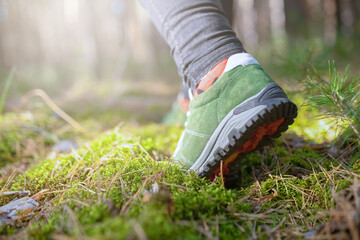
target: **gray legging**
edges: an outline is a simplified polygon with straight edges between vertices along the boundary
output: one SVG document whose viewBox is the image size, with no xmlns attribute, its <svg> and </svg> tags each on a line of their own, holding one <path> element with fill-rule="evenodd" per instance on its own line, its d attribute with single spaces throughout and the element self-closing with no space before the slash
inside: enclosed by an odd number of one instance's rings
<svg viewBox="0 0 360 240">
<path fill-rule="evenodd" d="M 178 68 L 179 74 L 187 85 L 194 91 L 200 79 L 214 66 L 222 60 L 229 57 L 234 54 L 244 52 L 245 51 L 241 43 L 232 30 L 228 21 L 223 12 L 221 4 L 219 0 L 139 0 L 150 16 L 153 22 L 170 47 L 173 57 Z"/>
</svg>

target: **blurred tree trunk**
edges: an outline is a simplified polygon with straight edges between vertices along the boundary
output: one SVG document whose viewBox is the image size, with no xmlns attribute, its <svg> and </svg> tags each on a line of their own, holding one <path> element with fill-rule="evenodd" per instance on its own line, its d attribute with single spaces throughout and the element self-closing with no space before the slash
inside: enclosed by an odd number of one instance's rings
<svg viewBox="0 0 360 240">
<path fill-rule="evenodd" d="M 257 14 L 254 3 L 254 0 L 236 0 L 236 8 L 235 17 L 236 21 L 234 23 L 234 28 L 238 34 L 239 34 L 245 48 L 255 49 L 258 45 L 258 33 L 256 28 L 257 18 Z"/>
<path fill-rule="evenodd" d="M 360 19 L 360 1 L 358 0 L 352 0 L 352 5 L 354 10 L 355 24 L 359 25 Z"/>
<path fill-rule="evenodd" d="M 147 14 L 138 1 L 129 0 L 128 3 L 129 13 L 129 33 L 130 33 L 132 57 L 135 62 L 143 64 L 147 67 L 151 68 L 155 63 L 156 54 L 155 53 L 157 50 L 154 49 L 155 42 L 152 38 L 152 33 L 156 30 Z"/>
<path fill-rule="evenodd" d="M 97 79 L 101 79 L 103 76 L 103 66 L 104 60 L 102 48 L 101 37 L 102 37 L 100 32 L 101 30 L 100 28 L 101 18 L 97 16 L 98 9 L 97 2 L 92 0 L 93 1 L 88 1 L 90 12 L 92 17 L 91 21 L 91 25 L 92 29 L 91 30 L 93 33 L 94 46 L 96 55 L 95 60 L 95 67 L 96 67 L 95 71 L 96 77 Z"/>
<path fill-rule="evenodd" d="M 267 3 L 257 1 L 257 3 L 255 6 L 257 11 L 256 12 L 258 16 L 262 16 L 257 19 L 257 21 L 256 28 L 258 33 L 259 45 L 264 44 L 265 44 L 270 41 L 272 36 L 271 29 L 271 23 L 269 7 L 268 1 L 265 2 Z"/>
<path fill-rule="evenodd" d="M 323 2 L 323 6 L 325 14 L 324 25 L 324 39 L 326 44 L 330 45 L 334 45 L 336 41 L 339 17 L 338 16 L 338 7 L 339 3 L 338 0 L 327 0 Z"/>
<path fill-rule="evenodd" d="M 276 45 L 277 43 L 277 47 L 285 47 L 286 41 L 285 20 L 285 13 L 284 0 L 269 0 L 270 17 L 271 23 L 271 28 L 272 38 Z"/>
<path fill-rule="evenodd" d="M 273 37 L 277 38 L 283 36 L 285 33 L 285 17 L 284 0 L 269 0 L 270 17 L 271 21 L 271 30 Z"/>
<path fill-rule="evenodd" d="M 143 9 L 138 6 L 138 2 L 133 0 L 40 0 L 31 2 L 22 0 L 0 0 L 0 68 L 7 69 L 14 65 L 31 72 L 23 75 L 28 77 L 32 74 L 37 77 L 44 71 L 54 75 L 61 75 L 61 79 L 70 79 L 65 81 L 72 82 L 72 78 L 79 76 L 103 78 L 120 78 L 124 70 L 125 63 L 130 56 L 136 62 L 150 70 L 162 54 L 167 56 L 168 48 L 151 23 Z M 260 44 L 268 43 L 273 39 L 290 34 L 303 38 L 308 32 L 311 37 L 321 37 L 329 45 L 335 45 L 338 33 L 346 37 L 359 36 L 360 28 L 360 0 L 271 0 L 267 1 L 253 0 L 222 0 L 223 8 L 225 13 L 246 49 L 253 50 Z M 118 11 L 111 5 L 118 4 Z"/>
<path fill-rule="evenodd" d="M 324 37 L 324 33 L 320 29 L 324 28 L 323 27 L 323 18 L 324 12 L 323 7 L 322 0 L 306 0 L 304 1 L 300 1 L 301 7 L 303 10 L 304 15 L 304 19 L 307 27 L 304 32 L 311 36 L 315 37 L 322 38 Z"/>
<path fill-rule="evenodd" d="M 360 1 L 358 0 L 351 0 L 351 7 L 353 11 L 354 23 L 353 28 L 354 26 L 355 30 L 356 32 L 356 27 L 359 23 L 360 19 Z"/>
<path fill-rule="evenodd" d="M 341 31 L 342 34 L 346 37 L 350 37 L 353 35 L 354 31 L 354 12 L 356 9 L 352 0 L 344 0 L 341 3 L 341 5 L 339 1 L 337 1 L 338 7 L 338 23 L 340 27 Z"/>
<path fill-rule="evenodd" d="M 234 15 L 233 17 L 234 1 L 232 0 L 223 0 L 221 1 L 222 5 L 225 15 L 229 21 L 232 26 L 233 24 L 233 19 Z"/>
</svg>

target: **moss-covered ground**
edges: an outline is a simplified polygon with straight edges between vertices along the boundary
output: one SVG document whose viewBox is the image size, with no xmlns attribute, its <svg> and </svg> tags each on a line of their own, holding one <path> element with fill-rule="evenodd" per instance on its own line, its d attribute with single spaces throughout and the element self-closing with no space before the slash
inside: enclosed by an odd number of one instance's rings
<svg viewBox="0 0 360 240">
<path fill-rule="evenodd" d="M 96 137 L 91 139 L 66 127 L 66 123 L 48 117 L 43 120 L 35 120 L 28 114 L 8 114 L 0 117 L 0 165 L 1 169 L 0 192 L 26 190 L 33 194 L 48 189 L 31 215 L 23 216 L 10 225 L 3 225 L 0 230 L 2 236 L 17 239 L 65 239 L 69 238 L 84 239 L 273 239 L 327 238 L 322 234 L 325 225 L 333 219 L 332 211 L 338 208 L 338 203 L 342 193 L 354 188 L 360 172 L 360 162 L 351 155 L 345 157 L 331 153 L 331 148 L 326 144 L 317 144 L 311 141 L 306 132 L 311 126 L 305 119 L 306 112 L 300 112 L 300 119 L 289 132 L 285 134 L 271 146 L 243 157 L 239 172 L 240 178 L 232 189 L 225 188 L 223 179 L 219 177 L 212 181 L 198 177 L 195 173 L 186 174 L 178 165 L 171 164 L 171 156 L 183 128 L 176 125 L 171 126 L 159 124 L 136 124 L 125 120 L 115 128 L 100 134 L 102 128 L 90 120 L 85 119 L 82 124 L 92 131 Z M 71 153 L 48 156 L 50 149 L 56 139 L 76 139 L 81 147 Z M 8 203 L 16 196 L 0 196 L 0 207 Z M 355 234 L 350 227 L 345 229 L 349 235 Z M 22 171 L 16 170 L 23 166 Z"/>
</svg>

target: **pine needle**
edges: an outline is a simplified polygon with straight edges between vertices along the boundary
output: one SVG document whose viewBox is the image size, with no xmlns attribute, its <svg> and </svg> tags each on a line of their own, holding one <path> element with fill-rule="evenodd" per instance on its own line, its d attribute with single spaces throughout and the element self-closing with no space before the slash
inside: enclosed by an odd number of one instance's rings
<svg viewBox="0 0 360 240">
<path fill-rule="evenodd" d="M 334 61 L 329 61 L 329 80 L 324 79 L 320 76 L 316 74 L 313 76 L 308 76 L 308 80 L 307 85 L 313 89 L 317 89 L 318 95 L 307 97 L 310 101 L 309 105 L 314 109 L 321 111 L 321 115 L 325 117 L 329 117 L 337 121 L 342 120 L 348 123 L 349 126 L 358 139 L 358 143 L 360 143 L 360 133 L 358 129 L 360 122 L 359 114 L 360 110 L 359 97 L 360 77 L 350 77 L 350 67 L 347 66 L 343 75 L 342 75 L 336 70 Z"/>
</svg>

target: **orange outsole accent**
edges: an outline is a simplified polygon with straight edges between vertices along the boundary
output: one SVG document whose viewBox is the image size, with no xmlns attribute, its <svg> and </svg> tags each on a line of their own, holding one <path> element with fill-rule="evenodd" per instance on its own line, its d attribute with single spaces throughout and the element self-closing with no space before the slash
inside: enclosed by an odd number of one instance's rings
<svg viewBox="0 0 360 240">
<path fill-rule="evenodd" d="M 224 175 L 228 174 L 230 170 L 229 171 L 228 165 L 236 159 L 236 158 L 240 153 L 249 152 L 255 149 L 258 144 L 264 136 L 271 135 L 275 133 L 278 129 L 285 119 L 283 118 L 282 118 L 274 122 L 270 123 L 255 130 L 251 138 L 244 144 L 239 147 L 237 151 L 236 151 L 226 159 L 223 162 L 223 167 L 222 171 Z M 212 174 L 210 178 L 212 181 L 220 172 L 220 167 L 218 168 L 212 172 Z"/>
</svg>

